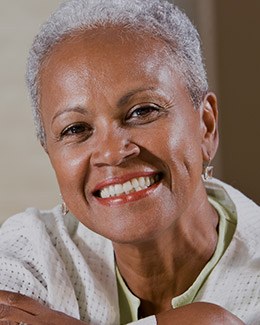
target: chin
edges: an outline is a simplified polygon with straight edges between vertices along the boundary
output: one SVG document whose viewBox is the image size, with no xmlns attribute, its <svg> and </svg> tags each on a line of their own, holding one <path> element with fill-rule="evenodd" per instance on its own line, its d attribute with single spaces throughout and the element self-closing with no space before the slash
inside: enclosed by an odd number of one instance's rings
<svg viewBox="0 0 260 325">
<path fill-rule="evenodd" d="M 147 218 L 146 219 L 144 215 L 137 221 L 135 217 L 133 221 L 129 218 L 121 223 L 119 222 L 111 222 L 106 226 L 101 228 L 97 228 L 93 227 L 92 230 L 93 231 L 117 244 L 131 244 L 135 245 L 150 242 L 160 238 L 170 228 L 172 224 L 172 220 L 164 220 L 156 218 Z"/>
</svg>

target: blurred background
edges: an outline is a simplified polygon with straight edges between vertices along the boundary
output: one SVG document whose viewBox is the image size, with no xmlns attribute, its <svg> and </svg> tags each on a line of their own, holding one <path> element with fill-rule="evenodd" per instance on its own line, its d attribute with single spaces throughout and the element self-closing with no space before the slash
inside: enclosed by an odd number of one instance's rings
<svg viewBox="0 0 260 325">
<path fill-rule="evenodd" d="M 174 0 L 183 9 L 200 31 L 209 79 L 210 87 L 219 97 L 221 143 L 218 154 L 213 163 L 215 167 L 215 175 L 239 189 L 259 204 L 260 200 L 259 186 L 260 182 L 260 106 L 258 96 L 260 92 L 259 86 L 260 66 L 259 60 L 260 56 L 260 22 L 259 18 L 260 8 L 260 0 L 251 0 L 247 2 L 243 0 Z M 0 104 L 0 209 L 0 222 L 9 216 L 31 206 L 47 209 L 51 208 L 60 202 L 59 191 L 48 158 L 35 138 L 29 100 L 27 96 L 24 80 L 27 53 L 33 38 L 40 25 L 60 2 L 59 0 L 0 0 Z"/>
</svg>

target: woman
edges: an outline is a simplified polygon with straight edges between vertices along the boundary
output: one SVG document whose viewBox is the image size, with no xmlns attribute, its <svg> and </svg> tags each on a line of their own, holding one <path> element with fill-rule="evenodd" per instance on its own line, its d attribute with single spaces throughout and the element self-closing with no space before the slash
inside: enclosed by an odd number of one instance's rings
<svg viewBox="0 0 260 325">
<path fill-rule="evenodd" d="M 29 208 L 24 214 L 10 218 L 1 228 L 1 247 L 0 314 L 3 321 L 37 324 L 125 324 L 132 321 L 139 324 L 177 324 L 256 324 L 259 320 L 259 235 L 259 208 L 237 191 L 217 180 L 210 180 L 211 169 L 210 162 L 216 153 L 218 142 L 216 97 L 208 89 L 197 32 L 185 15 L 166 1 L 70 0 L 62 5 L 42 28 L 35 40 L 30 53 L 27 78 L 32 99 L 37 135 L 54 168 L 64 202 L 63 206 L 44 212 Z"/>
</svg>

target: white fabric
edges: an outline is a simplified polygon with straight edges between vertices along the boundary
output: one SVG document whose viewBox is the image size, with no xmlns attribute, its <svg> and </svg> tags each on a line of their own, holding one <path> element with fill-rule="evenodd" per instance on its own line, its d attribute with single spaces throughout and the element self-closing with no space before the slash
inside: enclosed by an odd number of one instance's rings
<svg viewBox="0 0 260 325">
<path fill-rule="evenodd" d="M 0 290 L 9 290 L 22 293 L 46 303 L 51 308 L 62 311 L 74 317 L 95 325 L 119 325 L 119 312 L 113 249 L 110 241 L 94 233 L 81 224 L 69 214 L 64 219 L 59 208 L 43 212 L 32 208 L 24 212 L 8 219 L 0 230 Z M 220 181 L 214 180 L 207 183 L 209 194 L 216 197 L 227 209 L 236 210 L 238 218 L 238 225 L 231 244 L 196 297 L 196 301 L 206 301 L 218 304 L 231 311 L 243 320 L 248 325 L 260 325 L 260 208 L 236 190 Z M 156 324 L 155 316 L 148 319 L 144 319 L 130 324 L 152 324 Z"/>
<path fill-rule="evenodd" d="M 219 181 L 215 180 L 207 183 L 207 192 L 217 198 L 217 201 L 227 208 L 233 215 L 236 210 L 237 216 L 237 228 L 230 244 L 225 253 L 218 264 L 212 272 L 194 301 L 205 301 L 214 303 L 224 307 L 236 315 L 248 325 L 260 325 L 260 207 L 246 197 L 241 193 L 230 186 Z"/>
<path fill-rule="evenodd" d="M 133 322 L 127 324 L 131 325 L 135 324 L 142 325 L 156 325 L 157 323 L 155 316 L 152 316 L 145 318 L 138 321 L 139 322 Z"/>
</svg>

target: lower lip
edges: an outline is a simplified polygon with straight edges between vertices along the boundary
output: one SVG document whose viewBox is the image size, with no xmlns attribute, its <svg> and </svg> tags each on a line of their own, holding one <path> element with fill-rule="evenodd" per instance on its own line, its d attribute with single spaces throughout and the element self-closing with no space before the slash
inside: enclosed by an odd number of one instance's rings
<svg viewBox="0 0 260 325">
<path fill-rule="evenodd" d="M 141 190 L 136 192 L 128 193 L 130 194 L 125 194 L 118 196 L 107 198 L 103 198 L 95 197 L 98 202 L 103 205 L 108 206 L 116 206 L 132 202 L 142 199 L 148 196 L 153 193 L 158 186 L 159 186 L 160 182 L 159 182 L 157 183 L 156 183 L 146 189 Z"/>
</svg>

